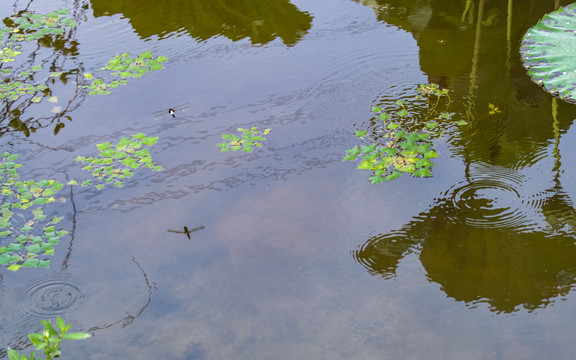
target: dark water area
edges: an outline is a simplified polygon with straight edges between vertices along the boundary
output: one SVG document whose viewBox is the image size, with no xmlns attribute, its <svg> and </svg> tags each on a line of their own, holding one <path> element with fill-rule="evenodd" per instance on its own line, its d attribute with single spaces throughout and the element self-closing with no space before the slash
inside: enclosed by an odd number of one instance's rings
<svg viewBox="0 0 576 360">
<path fill-rule="evenodd" d="M 174 1 L 60 1 L 1 2 L 2 19 L 26 9 L 40 13 L 67 7 L 78 25 L 57 41 L 25 45 L 30 55 L 9 65 L 19 69 L 39 62 L 65 74 L 50 85 L 55 102 L 2 101 L 0 139 L 2 150 L 20 154 L 20 173 L 27 178 L 53 178 L 63 182 L 86 175 L 73 159 L 96 154 L 96 144 L 141 132 L 160 138 L 150 151 L 163 172 L 137 171 L 121 188 L 65 187 L 44 213 L 64 217 L 61 226 L 71 232 L 57 246 L 49 269 L 0 270 L 0 357 L 8 346 L 29 353 L 27 333 L 41 330 L 40 320 L 61 316 L 77 330 L 94 334 L 89 340 L 63 342 L 63 358 L 117 359 L 571 359 L 576 349 L 571 337 L 576 266 L 574 188 L 576 169 L 570 146 L 576 139 L 573 125 L 576 107 L 549 96 L 527 76 L 518 51 L 522 35 L 545 14 L 568 1 L 415 0 L 377 1 L 328 0 Z M 468 126 L 451 128 L 434 145 L 438 154 L 431 178 L 405 177 L 373 186 L 354 162 L 342 162 L 346 150 L 363 142 L 353 132 L 372 125 L 372 105 L 388 106 L 398 99 L 412 100 L 417 85 L 430 81 L 449 89 L 454 119 L 467 121 Z M 78 89 L 84 72 L 97 72 L 112 56 L 128 51 L 134 55 L 148 50 L 168 58 L 163 70 L 150 72 L 105 96 L 90 96 Z M 271 129 L 262 147 L 250 152 L 219 152 L 221 135 L 252 126 Z M 173 119 L 166 110 L 182 103 Z M 205 227 L 186 234 L 184 228 Z M 490 104 L 500 111 L 490 114 Z"/>
</svg>

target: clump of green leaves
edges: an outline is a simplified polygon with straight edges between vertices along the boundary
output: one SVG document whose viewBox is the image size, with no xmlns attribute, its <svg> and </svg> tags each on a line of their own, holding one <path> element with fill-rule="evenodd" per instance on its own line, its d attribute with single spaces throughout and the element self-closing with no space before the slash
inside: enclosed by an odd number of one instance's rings
<svg viewBox="0 0 576 360">
<path fill-rule="evenodd" d="M 17 55 L 21 54 L 22 43 L 34 41 L 43 38 L 44 36 L 59 35 L 64 33 L 64 28 L 77 26 L 76 22 L 70 18 L 66 17 L 68 13 L 68 9 L 63 9 L 46 14 L 40 14 L 29 12 L 23 12 L 5 19 L 3 23 L 7 26 L 0 29 L 0 46 L 2 46 L 2 50 L 0 50 L 0 61 L 3 63 L 9 63 L 14 61 Z M 48 87 L 44 84 L 34 83 L 34 74 L 42 70 L 42 66 L 40 64 L 32 66 L 29 70 L 13 73 L 10 67 L 3 67 L 0 73 L 0 99 L 16 100 L 25 95 L 32 96 L 31 102 L 39 102 L 43 98 Z"/>
<path fill-rule="evenodd" d="M 272 129 L 267 129 L 263 130 L 261 134 L 257 127 L 253 127 L 249 129 L 239 128 L 238 127 L 238 131 L 242 134 L 240 136 L 232 134 L 225 134 L 220 137 L 226 142 L 219 143 L 217 146 L 221 148 L 221 152 L 226 152 L 230 150 L 235 151 L 240 150 L 247 152 L 252 152 L 254 147 L 262 147 L 261 141 L 267 140 L 261 135 L 267 135 Z"/>
<path fill-rule="evenodd" d="M 60 35 L 64 33 L 64 27 L 74 27 L 78 25 L 73 19 L 66 17 L 69 11 L 68 9 L 62 9 L 45 14 L 41 14 L 29 12 L 24 12 L 8 18 L 8 22 L 11 26 L 3 29 L 0 33 L 0 39 L 9 39 L 8 46 L 10 47 L 14 45 L 14 42 L 31 41 L 37 40 L 47 35 Z"/>
<path fill-rule="evenodd" d="M 72 324 L 66 324 L 60 316 L 58 316 L 56 322 L 57 327 L 60 333 L 60 335 L 48 320 L 40 320 L 44 327 L 42 334 L 38 333 L 30 333 L 28 336 L 31 342 L 35 347 L 36 351 L 42 352 L 46 356 L 45 359 L 50 360 L 57 358 L 61 355 L 61 349 L 59 346 L 63 339 L 76 340 L 86 339 L 92 336 L 91 334 L 82 332 L 76 332 L 72 333 L 68 332 Z M 33 350 L 29 358 L 8 347 L 7 352 L 10 360 L 32 360 L 41 359 L 40 357 L 36 357 Z"/>
<path fill-rule="evenodd" d="M 5 265 L 9 270 L 16 271 L 22 267 L 48 268 L 51 261 L 45 257 L 54 254 L 54 247 L 58 244 L 61 237 L 69 233 L 65 230 L 60 230 L 55 227 L 64 218 L 55 216 L 50 219 L 43 213 L 43 206 L 56 201 L 54 195 L 65 186 L 56 180 L 22 180 L 17 170 L 23 165 L 16 163 L 18 155 L 6 152 L 0 156 L 0 187 L 2 198 L 0 209 L 0 265 Z M 107 183 L 120 187 L 125 179 L 131 177 L 135 169 L 146 167 L 155 171 L 162 170 L 162 166 L 154 164 L 148 149 L 143 146 L 153 146 L 157 141 L 158 137 L 147 137 L 141 132 L 129 138 L 122 138 L 115 146 L 108 142 L 97 144 L 100 153 L 95 157 L 79 157 L 75 160 L 85 163 L 83 169 L 91 171 L 96 180 L 95 188 L 102 189 Z M 82 181 L 72 180 L 69 185 L 91 185 L 93 180 Z"/>
<path fill-rule="evenodd" d="M 133 175 L 133 170 L 137 169 L 141 166 L 152 169 L 154 171 L 163 170 L 162 166 L 153 163 L 149 150 L 142 146 L 153 146 L 157 141 L 159 137 L 147 137 L 142 133 L 138 133 L 129 138 L 123 137 L 115 146 L 108 142 L 97 144 L 97 147 L 100 152 L 97 157 L 88 157 L 78 156 L 75 161 L 80 161 L 85 165 L 83 169 L 91 172 L 98 184 L 94 186 L 100 190 L 107 184 L 112 184 L 118 187 L 123 186 L 123 180 Z M 93 184 L 91 180 L 82 181 L 72 180 L 67 184 L 72 185 L 80 184 L 84 186 Z"/>
<path fill-rule="evenodd" d="M 7 47 L 4 47 L 0 52 L 0 61 L 4 63 L 6 63 L 14 61 L 16 56 L 22 53 L 20 52 Z M 5 73 L 4 70 L 3 73 Z"/>
<path fill-rule="evenodd" d="M 35 65 L 30 68 L 30 70 L 20 72 L 14 76 L 15 81 L 4 83 L 0 83 L 0 99 L 8 98 L 10 100 L 16 100 L 22 96 L 27 95 L 35 95 L 31 101 L 34 102 L 39 102 L 43 96 L 43 91 L 49 88 L 43 84 L 33 84 L 25 82 L 27 78 L 31 77 L 36 72 L 41 71 L 41 65 Z M 3 74 L 9 74 L 11 70 L 9 69 L 4 69 L 0 72 Z M 15 79 L 23 79 L 20 81 Z"/>
<path fill-rule="evenodd" d="M 366 138 L 370 143 L 346 150 L 347 154 L 343 160 L 348 161 L 361 160 L 357 168 L 370 171 L 374 174 L 368 179 L 374 184 L 396 179 L 406 173 L 416 177 L 432 177 L 431 169 L 434 163 L 430 160 L 438 156 L 433 147 L 433 139 L 442 135 L 440 130 L 448 124 L 465 125 L 465 121 L 452 122 L 453 113 L 448 112 L 450 101 L 448 90 L 439 88 L 438 84 L 423 84 L 418 87 L 414 101 L 422 104 L 423 99 L 425 103 L 425 109 L 418 112 L 410 109 L 404 100 L 398 100 L 394 102 L 395 109 L 391 107 L 373 106 L 372 110 L 377 116 L 377 124 L 371 131 L 365 130 L 357 130 L 354 135 L 362 139 Z M 438 109 L 442 103 L 444 112 Z"/>
<path fill-rule="evenodd" d="M 166 57 L 160 56 L 154 59 L 151 50 L 138 55 L 137 57 L 131 57 L 128 52 L 115 56 L 110 60 L 106 66 L 100 69 L 108 71 L 114 79 L 107 83 L 103 78 L 94 78 L 92 73 L 84 73 L 85 78 L 89 79 L 93 79 L 91 84 L 83 87 L 90 89 L 89 95 L 103 95 L 111 93 L 110 89 L 127 84 L 127 78 L 138 78 L 150 71 L 159 70 L 163 69 L 162 63 L 166 61 Z"/>
<path fill-rule="evenodd" d="M 7 265 L 9 270 L 15 271 L 22 267 L 49 267 L 50 261 L 44 257 L 53 254 L 55 245 L 59 242 L 60 238 L 69 232 L 63 230 L 57 230 L 55 225 L 61 221 L 63 217 L 54 217 L 49 221 L 41 208 L 45 205 L 55 201 L 53 195 L 63 188 L 62 184 L 54 180 L 21 180 L 17 171 L 22 165 L 15 162 L 19 155 L 6 152 L 0 156 L 0 185 L 2 197 L 2 204 L 0 208 L 0 265 Z M 27 219 L 26 212 L 32 212 L 33 218 L 23 223 L 19 223 L 18 219 Z M 40 224 L 43 230 L 37 230 Z"/>
</svg>

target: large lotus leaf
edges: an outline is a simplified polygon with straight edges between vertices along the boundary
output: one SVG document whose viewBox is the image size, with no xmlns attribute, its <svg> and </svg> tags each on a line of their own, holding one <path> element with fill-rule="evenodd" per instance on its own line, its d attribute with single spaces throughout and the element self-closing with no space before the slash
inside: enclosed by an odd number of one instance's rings
<svg viewBox="0 0 576 360">
<path fill-rule="evenodd" d="M 524 65 L 528 69 L 528 73 L 534 82 L 544 87 L 544 89 L 553 95 L 561 98 L 568 102 L 576 103 L 576 3 L 561 8 L 546 15 L 524 35 L 520 51 Z"/>
</svg>

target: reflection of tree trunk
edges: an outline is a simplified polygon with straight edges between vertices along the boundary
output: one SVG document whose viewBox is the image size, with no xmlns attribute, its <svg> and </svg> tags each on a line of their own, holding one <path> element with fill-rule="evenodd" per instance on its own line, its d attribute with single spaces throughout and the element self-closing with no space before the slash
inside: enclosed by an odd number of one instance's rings
<svg viewBox="0 0 576 360">
<path fill-rule="evenodd" d="M 511 58 L 512 48 L 511 44 L 512 28 L 513 0 L 508 0 L 507 17 L 507 49 L 506 68 L 508 77 L 511 77 Z"/>
<path fill-rule="evenodd" d="M 558 118 L 558 105 L 557 98 L 553 97 L 552 100 L 552 109 L 553 125 L 555 145 L 553 151 L 553 156 L 555 159 L 554 167 L 553 170 L 556 182 L 560 181 L 559 180 L 559 175 L 560 175 L 559 171 L 561 164 L 561 159 L 559 149 L 560 132 L 560 128 Z"/>
<path fill-rule="evenodd" d="M 555 0 L 555 10 L 557 10 L 560 6 L 560 0 Z"/>
<path fill-rule="evenodd" d="M 461 22 L 465 22 L 466 17 L 470 11 L 469 20 L 470 24 L 472 22 L 473 14 L 473 1 L 471 0 L 467 0 L 466 3 L 465 9 L 463 13 L 461 18 Z"/>
<path fill-rule="evenodd" d="M 474 117 L 473 112 L 475 96 L 476 91 L 478 87 L 478 80 L 477 76 L 478 68 L 478 63 L 480 44 L 482 21 L 484 10 L 484 6 L 485 0 L 480 0 L 478 7 L 478 12 L 475 37 L 474 50 L 472 61 L 472 68 L 470 74 L 470 85 L 467 106 L 467 116 L 469 121 L 472 121 Z"/>
</svg>

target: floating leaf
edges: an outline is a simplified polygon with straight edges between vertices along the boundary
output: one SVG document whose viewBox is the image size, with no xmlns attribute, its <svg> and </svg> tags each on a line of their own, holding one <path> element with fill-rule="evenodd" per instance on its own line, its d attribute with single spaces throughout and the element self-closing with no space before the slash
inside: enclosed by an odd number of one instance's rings
<svg viewBox="0 0 576 360">
<path fill-rule="evenodd" d="M 520 51 L 524 66 L 528 69 L 528 73 L 532 80 L 543 87 L 546 91 L 571 103 L 576 103 L 576 69 L 574 65 L 576 61 L 576 3 L 562 7 L 546 15 L 524 35 Z"/>
</svg>

